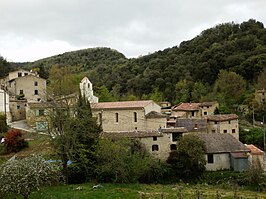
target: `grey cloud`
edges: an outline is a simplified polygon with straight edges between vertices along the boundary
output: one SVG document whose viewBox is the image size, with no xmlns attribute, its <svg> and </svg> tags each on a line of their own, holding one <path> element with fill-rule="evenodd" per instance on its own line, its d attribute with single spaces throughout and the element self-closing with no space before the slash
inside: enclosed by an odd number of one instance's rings
<svg viewBox="0 0 266 199">
<path fill-rule="evenodd" d="M 186 0 L 186 1 L 174 0 L 73 0 L 0 0 L 0 7 L 0 26 L 0 39 L 7 35 L 13 35 L 24 38 L 27 40 L 35 40 L 48 41 L 59 40 L 67 42 L 74 47 L 101 46 L 107 46 L 115 48 L 128 56 L 136 56 L 150 52 L 177 45 L 182 41 L 187 39 L 191 39 L 202 31 L 201 27 L 211 27 L 219 23 L 234 21 L 241 22 L 250 18 L 258 19 L 264 23 L 266 20 L 266 15 L 264 11 L 266 4 L 263 0 L 237 0 L 233 1 L 229 0 L 218 0 L 214 1 L 200 0 Z"/>
</svg>

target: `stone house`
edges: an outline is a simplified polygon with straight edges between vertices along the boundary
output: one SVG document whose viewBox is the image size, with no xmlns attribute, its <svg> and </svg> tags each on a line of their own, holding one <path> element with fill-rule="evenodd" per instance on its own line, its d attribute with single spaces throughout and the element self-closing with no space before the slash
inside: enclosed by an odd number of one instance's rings
<svg viewBox="0 0 266 199">
<path fill-rule="evenodd" d="M 207 152 L 205 156 L 206 160 L 206 170 L 213 171 L 220 170 L 224 170 L 231 169 L 235 171 L 244 171 L 248 169 L 249 168 L 249 164 L 248 155 L 250 151 L 247 147 L 234 137 L 229 134 L 225 134 L 216 133 L 212 134 L 197 134 L 198 137 L 205 142 L 205 144 Z"/>
<path fill-rule="evenodd" d="M 239 140 L 239 129 L 238 116 L 235 114 L 225 114 L 223 115 L 210 115 L 205 117 L 205 118 L 207 122 L 207 132 L 210 133 L 215 133 L 230 134 Z"/>
<path fill-rule="evenodd" d="M 249 150 L 250 150 L 250 154 L 249 158 L 250 164 L 256 164 L 254 165 L 260 164 L 264 170 L 266 169 L 265 160 L 264 161 L 265 157 L 265 152 L 264 152 L 255 146 L 251 144 L 247 145 L 246 145 Z"/>
<path fill-rule="evenodd" d="M 108 102 L 92 103 L 91 107 L 93 115 L 98 118 L 98 121 L 102 126 L 103 131 L 107 132 L 122 131 L 134 131 L 138 130 L 139 131 L 154 130 L 166 127 L 166 116 L 161 113 L 161 107 L 155 103 L 151 100 L 147 100 L 145 101 L 130 101 L 112 102 Z"/>
<path fill-rule="evenodd" d="M 201 117 L 200 106 L 199 108 L 200 103 L 180 103 L 180 104 L 173 107 L 172 108 L 172 113 L 175 112 L 179 112 L 186 113 L 183 116 L 183 118 L 199 118 Z"/>
<path fill-rule="evenodd" d="M 37 130 L 38 131 L 47 131 L 50 119 L 49 118 L 49 114 L 52 110 L 53 112 L 54 105 L 53 105 L 49 102 L 30 102 L 27 104 L 26 111 L 26 120 L 28 125 L 32 128 Z"/>
<path fill-rule="evenodd" d="M 178 118 L 176 121 L 176 122 L 175 126 L 181 128 L 179 127 L 183 127 L 187 129 L 188 133 L 207 133 L 207 124 L 206 119 L 196 118 L 191 119 L 185 118 Z"/>
<path fill-rule="evenodd" d="M 15 98 L 18 96 L 24 96 L 25 99 L 27 99 L 27 101 L 46 101 L 46 80 L 42 78 L 35 76 L 31 75 L 28 75 L 20 77 L 8 81 L 7 88 L 8 91 L 11 97 Z"/>
<path fill-rule="evenodd" d="M 176 146 L 176 142 L 177 144 L 179 138 L 183 136 L 183 135 L 187 130 L 184 128 L 174 128 L 176 129 L 165 128 L 167 129 L 161 128 L 160 131 L 156 130 L 150 131 L 129 131 L 123 132 L 125 131 L 117 132 L 103 132 L 103 136 L 101 137 L 110 138 L 126 138 L 139 140 L 145 147 L 147 151 L 155 157 L 161 159 L 161 160 L 165 160 L 168 158 L 169 154 L 172 150 L 177 150 Z"/>
</svg>

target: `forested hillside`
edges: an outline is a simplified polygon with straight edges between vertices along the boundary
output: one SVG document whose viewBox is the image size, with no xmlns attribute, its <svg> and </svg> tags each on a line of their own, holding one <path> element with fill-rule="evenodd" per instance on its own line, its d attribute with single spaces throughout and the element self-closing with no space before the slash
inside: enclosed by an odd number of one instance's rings
<svg viewBox="0 0 266 199">
<path fill-rule="evenodd" d="M 97 48 L 81 50 L 67 53 L 47 58 L 34 62 L 25 64 L 23 67 L 30 68 L 39 68 L 42 76 L 48 78 L 47 72 L 51 67 L 56 65 L 60 67 L 70 67 L 73 74 L 80 78 L 86 74 L 96 87 L 97 92 L 101 96 L 103 91 L 105 95 L 104 100 L 139 99 L 151 98 L 157 101 L 162 101 L 166 100 L 176 103 L 183 101 L 217 100 L 229 106 L 237 103 L 240 104 L 248 101 L 249 94 L 253 92 L 256 85 L 258 76 L 263 75 L 262 71 L 266 68 L 266 30 L 261 22 L 254 20 L 250 20 L 241 24 L 229 23 L 221 24 L 209 29 L 205 30 L 199 35 L 188 41 L 184 41 L 178 46 L 171 47 L 155 53 L 137 58 L 128 59 L 122 54 L 114 50 L 107 48 Z M 235 100 L 228 102 L 225 98 L 233 97 Z M 232 89 L 231 93 L 223 88 Z M 234 91 L 242 91 L 237 93 L 238 97 Z M 225 77 L 229 77 L 226 81 Z"/>
</svg>

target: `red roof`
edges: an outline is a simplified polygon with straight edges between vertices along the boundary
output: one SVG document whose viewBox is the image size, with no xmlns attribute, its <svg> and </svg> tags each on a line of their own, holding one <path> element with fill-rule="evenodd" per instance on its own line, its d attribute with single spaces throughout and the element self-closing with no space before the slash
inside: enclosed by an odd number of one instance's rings
<svg viewBox="0 0 266 199">
<path fill-rule="evenodd" d="M 92 109 L 126 109 L 139 108 L 143 108 L 147 106 L 149 104 L 154 102 L 151 100 L 147 100 L 145 101 L 128 101 L 112 102 L 108 102 L 92 103 L 91 106 Z"/>
<path fill-rule="evenodd" d="M 198 111 L 199 109 L 200 103 L 182 103 L 177 106 L 172 109 L 175 111 Z"/>
<path fill-rule="evenodd" d="M 255 146 L 251 144 L 250 145 L 246 145 L 249 150 L 251 150 L 251 154 L 254 155 L 264 155 L 264 152 Z"/>
</svg>

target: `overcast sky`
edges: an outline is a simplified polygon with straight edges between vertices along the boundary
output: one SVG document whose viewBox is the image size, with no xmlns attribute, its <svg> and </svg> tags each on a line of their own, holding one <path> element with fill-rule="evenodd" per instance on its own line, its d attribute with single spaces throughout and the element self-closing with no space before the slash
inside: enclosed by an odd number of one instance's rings
<svg viewBox="0 0 266 199">
<path fill-rule="evenodd" d="M 189 40 L 201 33 L 205 29 L 210 28 L 218 24 L 232 21 L 239 23 L 246 21 L 251 18 L 255 19 L 266 25 L 266 0 L 146 0 L 0 0 L 0 54 L 9 61 L 21 62 L 28 61 L 32 61 L 69 51 L 92 47 L 109 47 L 117 50 L 128 57 L 136 57 L 174 46 L 185 40 Z"/>
</svg>

